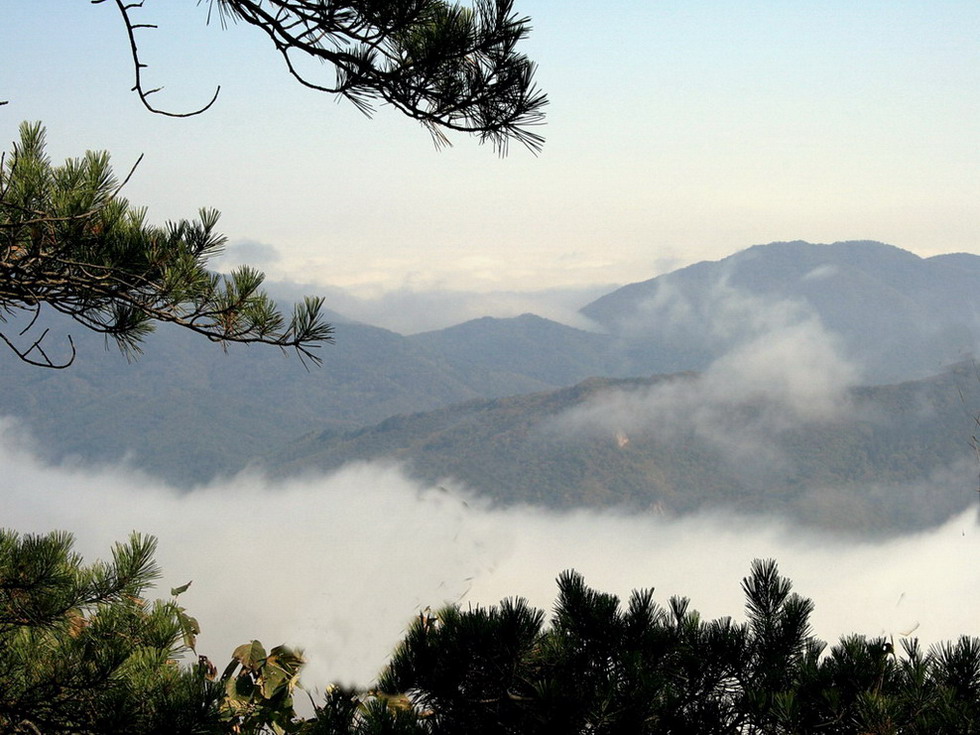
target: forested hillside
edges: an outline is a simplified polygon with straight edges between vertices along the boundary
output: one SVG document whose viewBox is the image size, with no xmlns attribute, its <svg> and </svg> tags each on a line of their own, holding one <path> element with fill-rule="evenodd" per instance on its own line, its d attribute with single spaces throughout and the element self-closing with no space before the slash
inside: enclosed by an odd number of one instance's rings
<svg viewBox="0 0 980 735">
<path fill-rule="evenodd" d="M 672 515 L 723 507 L 756 514 L 789 516 L 807 524 L 850 531 L 883 532 L 923 528 L 943 521 L 976 501 L 976 458 L 970 439 L 975 431 L 975 407 L 980 406 L 980 383 L 972 361 L 925 380 L 847 390 L 839 410 L 828 416 L 793 417 L 774 401 L 762 398 L 714 406 L 702 419 L 684 420 L 685 411 L 694 416 L 713 400 L 696 374 L 688 373 L 642 379 L 593 379 L 559 391 L 471 402 L 431 412 L 390 418 L 375 426 L 354 431 L 315 433 L 270 458 L 270 466 L 280 472 L 319 468 L 331 471 L 352 460 L 397 460 L 424 483 L 458 482 L 498 504 L 527 503 L 555 508 L 624 506 L 645 511 Z M 644 424 L 628 416 L 616 424 L 616 406 L 649 406 L 654 415 Z"/>
<path fill-rule="evenodd" d="M 620 363 L 638 374 L 703 368 L 730 349 L 775 328 L 814 319 L 842 341 L 845 356 L 861 366 L 868 383 L 890 382 L 933 374 L 941 364 L 971 354 L 980 336 L 980 256 L 962 253 L 923 258 L 891 245 L 865 241 L 814 244 L 797 241 L 754 246 L 716 262 L 702 262 L 610 293 L 583 308 L 582 312 L 618 340 Z"/>
<path fill-rule="evenodd" d="M 0 365 L 6 390 L 0 396 L 0 413 L 21 419 L 37 440 L 38 451 L 51 460 L 73 455 L 87 461 L 116 461 L 126 455 L 135 465 L 181 486 L 207 481 L 216 475 L 237 471 L 251 459 L 318 427 L 353 428 L 380 421 L 391 415 L 428 409 L 470 399 L 539 390 L 553 386 L 518 373 L 477 368 L 464 371 L 440 361 L 437 356 L 394 332 L 335 319 L 337 344 L 321 348 L 325 366 L 308 370 L 294 357 L 273 350 L 231 345 L 226 349 L 165 327 L 149 338 L 142 356 L 130 363 L 113 347 L 106 349 L 100 336 L 81 333 L 62 321 L 52 331 L 51 341 L 72 333 L 80 356 L 72 368 L 52 373 L 6 359 Z"/>
</svg>

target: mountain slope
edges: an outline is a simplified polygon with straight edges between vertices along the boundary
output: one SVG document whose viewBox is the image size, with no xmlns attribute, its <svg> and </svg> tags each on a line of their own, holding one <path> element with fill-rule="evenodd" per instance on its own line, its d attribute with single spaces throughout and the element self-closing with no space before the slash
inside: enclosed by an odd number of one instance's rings
<svg viewBox="0 0 980 735">
<path fill-rule="evenodd" d="M 609 336 L 570 327 L 530 314 L 513 318 L 501 319 L 486 317 L 441 330 L 409 336 L 411 342 L 438 356 L 441 363 L 465 372 L 479 369 L 500 372 L 515 372 L 551 385 L 567 385 L 591 376 L 620 374 L 619 367 L 612 358 L 613 342 Z"/>
<path fill-rule="evenodd" d="M 732 348 L 770 330 L 812 319 L 841 339 L 845 356 L 860 366 L 869 382 L 887 382 L 931 374 L 944 363 L 954 362 L 972 353 L 980 335 L 980 257 L 962 253 L 923 259 L 899 248 L 874 242 L 862 241 L 823 245 L 800 242 L 778 243 L 753 247 L 716 262 L 702 262 L 650 280 L 625 286 L 587 305 L 581 311 L 619 341 L 622 361 L 635 373 L 703 368 Z"/>
<path fill-rule="evenodd" d="M 48 460 L 74 455 L 87 461 L 108 462 L 126 457 L 136 466 L 179 485 L 202 483 L 219 474 L 237 471 L 248 461 L 318 427 L 351 428 L 379 421 L 390 415 L 433 408 L 477 397 L 532 391 L 553 387 L 525 375 L 488 369 L 458 370 L 401 336 L 378 328 L 340 321 L 336 326 L 336 344 L 323 347 L 324 366 L 307 371 L 296 357 L 268 348 L 231 345 L 226 349 L 175 328 L 162 328 L 148 339 L 143 355 L 131 364 L 114 349 L 106 350 L 101 337 L 61 321 L 53 325 L 49 346 L 71 333 L 80 352 L 74 366 L 62 371 L 41 370 L 3 354 L 0 365 L 4 391 L 0 392 L 0 414 L 18 418 L 36 439 L 37 450 Z"/>
<path fill-rule="evenodd" d="M 863 242 L 828 245 L 781 243 L 750 248 L 718 262 L 705 262 L 615 291 L 582 309 L 604 332 L 586 332 L 529 314 L 509 319 L 480 318 L 450 328 L 409 337 L 336 317 L 337 343 L 324 348 L 325 365 L 308 373 L 295 358 L 286 359 L 275 350 L 231 345 L 226 355 L 219 346 L 175 329 L 163 329 L 149 340 L 143 357 L 130 365 L 117 352 L 103 350 L 102 338 L 53 319 L 47 345 L 57 350 L 59 335 L 74 334 L 81 354 L 69 370 L 52 372 L 22 365 L 10 353 L 0 354 L 0 415 L 13 416 L 38 439 L 37 448 L 47 458 L 79 457 L 87 461 L 114 461 L 126 456 L 139 468 L 187 486 L 239 469 L 253 457 L 270 452 L 311 431 L 345 431 L 377 423 L 390 416 L 435 409 L 463 401 L 550 390 L 595 376 L 622 377 L 704 369 L 733 350 L 756 351 L 763 364 L 788 358 L 773 346 L 793 347 L 801 325 L 818 336 L 817 347 L 858 364 L 867 383 L 891 382 L 928 375 L 972 350 L 980 333 L 980 257 L 960 253 L 925 259 L 885 244 Z"/>
<path fill-rule="evenodd" d="M 827 415 L 796 416 L 768 398 L 728 403 L 708 397 L 702 377 L 690 373 L 631 380 L 594 379 L 557 391 L 470 402 L 431 412 L 390 418 L 375 426 L 351 432 L 312 434 L 269 459 L 274 472 L 337 468 L 352 460 L 397 460 L 422 482 L 458 482 L 498 504 L 528 503 L 555 508 L 624 506 L 639 510 L 675 514 L 717 508 L 786 515 L 820 526 L 866 532 L 921 528 L 940 522 L 976 501 L 976 458 L 969 441 L 975 426 L 974 412 L 980 404 L 980 383 L 971 362 L 925 380 L 852 389 L 843 395 L 839 409 Z"/>
</svg>

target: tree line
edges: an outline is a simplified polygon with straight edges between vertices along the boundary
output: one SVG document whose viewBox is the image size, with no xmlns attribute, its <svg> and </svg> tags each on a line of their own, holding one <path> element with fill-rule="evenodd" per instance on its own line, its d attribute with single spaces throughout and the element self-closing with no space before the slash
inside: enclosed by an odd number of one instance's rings
<svg viewBox="0 0 980 735">
<path fill-rule="evenodd" d="M 105 733 L 312 734 L 589 733 L 851 733 L 968 733 L 980 731 L 980 638 L 965 637 L 924 650 L 916 639 L 903 638 L 898 647 L 882 637 L 847 636 L 830 648 L 813 636 L 809 625 L 814 602 L 796 594 L 773 560 L 756 560 L 744 580 L 745 621 L 703 619 L 684 597 L 657 604 L 652 589 L 636 590 L 623 605 L 616 596 L 591 589 L 580 574 L 568 570 L 558 577 L 558 595 L 551 618 L 518 597 L 493 606 L 453 607 L 419 613 L 372 687 L 359 690 L 335 685 L 313 697 L 313 713 L 300 717 L 295 707 L 304 660 L 302 651 L 281 645 L 267 651 L 257 640 L 241 644 L 222 670 L 195 649 L 200 626 L 178 601 L 187 585 L 171 590 L 171 599 L 151 601 L 145 595 L 160 572 L 154 560 L 155 539 L 137 534 L 113 548 L 111 561 L 87 564 L 72 550 L 73 538 L 65 532 L 23 536 L 0 530 L 0 732 L 32 735 Z"/>
</svg>

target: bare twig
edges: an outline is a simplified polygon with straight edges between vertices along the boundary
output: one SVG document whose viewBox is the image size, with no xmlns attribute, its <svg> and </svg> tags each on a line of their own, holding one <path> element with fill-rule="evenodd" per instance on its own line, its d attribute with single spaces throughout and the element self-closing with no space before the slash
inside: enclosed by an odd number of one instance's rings
<svg viewBox="0 0 980 735">
<path fill-rule="evenodd" d="M 116 5 L 122 17 L 129 39 L 135 77 L 135 83 L 132 88 L 138 95 L 144 107 L 151 112 L 169 117 L 184 118 L 198 115 L 208 110 L 217 100 L 221 87 L 217 86 L 213 95 L 209 102 L 200 108 L 189 112 L 177 113 L 155 107 L 148 99 L 149 95 L 161 90 L 159 87 L 147 90 L 143 87 L 142 70 L 148 67 L 141 60 L 135 32 L 138 29 L 150 29 L 157 28 L 156 24 L 134 23 L 129 15 L 131 10 L 143 7 L 143 1 L 126 4 L 121 0 L 115 0 Z M 100 4 L 105 0 L 91 0 L 93 4 Z"/>
<path fill-rule="evenodd" d="M 449 145 L 445 130 L 476 134 L 505 154 L 510 140 L 516 140 L 536 154 L 544 140 L 533 128 L 543 123 L 547 97 L 533 84 L 535 66 L 514 48 L 530 31 L 529 19 L 513 14 L 513 0 L 477 0 L 472 10 L 439 0 L 407 0 L 380 8 L 326 0 L 209 0 L 208 19 L 216 4 L 224 26 L 228 16 L 262 30 L 270 39 L 292 78 L 311 90 L 344 96 L 365 114 L 372 114 L 375 101 L 390 105 L 424 125 L 438 146 Z M 174 113 L 153 105 L 148 98 L 162 87 L 146 88 L 136 30 L 157 28 L 156 24 L 135 22 L 132 11 L 143 8 L 143 2 L 114 1 L 127 31 L 135 78 L 134 90 L 148 111 L 172 117 L 190 117 L 207 111 L 217 100 L 220 84 L 208 103 L 192 112 Z M 294 57 L 320 62 L 333 71 L 333 80 L 299 68 Z M 99 5 L 107 0 L 90 0 Z"/>
<path fill-rule="evenodd" d="M 54 369 L 64 369 L 68 367 L 73 363 L 76 356 L 76 350 L 71 335 L 67 336 L 71 350 L 71 354 L 68 360 L 63 363 L 55 363 L 47 354 L 43 349 L 40 344 L 47 334 L 49 330 L 46 329 L 38 339 L 34 341 L 30 347 L 26 350 L 21 350 L 2 332 L 0 332 L 0 339 L 7 344 L 10 348 L 18 357 L 22 361 L 33 366 Z M 36 350 L 42 356 L 43 360 L 36 360 L 28 356 L 31 352 Z"/>
</svg>

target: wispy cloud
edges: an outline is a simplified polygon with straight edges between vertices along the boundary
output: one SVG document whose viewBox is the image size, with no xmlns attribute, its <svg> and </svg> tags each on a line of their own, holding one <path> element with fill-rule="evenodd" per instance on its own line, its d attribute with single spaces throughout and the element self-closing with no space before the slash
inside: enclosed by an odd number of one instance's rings
<svg viewBox="0 0 980 735">
<path fill-rule="evenodd" d="M 220 270 L 229 271 L 241 265 L 249 265 L 261 269 L 273 267 L 283 259 L 279 250 L 273 245 L 253 240 L 239 240 L 226 246 L 223 252 L 211 261 L 211 265 Z"/>
<path fill-rule="evenodd" d="M 789 302 L 768 302 L 725 289 L 727 296 L 719 302 L 719 322 L 705 322 L 703 328 L 733 341 L 732 347 L 700 374 L 675 377 L 648 387 L 610 391 L 553 419 L 548 430 L 578 435 L 628 436 L 640 433 L 662 439 L 674 439 L 691 434 L 713 447 L 730 471 L 743 478 L 770 477 L 794 461 L 780 450 L 779 434 L 812 422 L 828 422 L 844 419 L 854 411 L 846 390 L 856 383 L 860 371 L 842 355 L 837 339 L 813 316 Z M 726 336 L 719 325 L 730 321 L 740 337 Z M 678 315 L 690 311 L 692 305 L 681 302 L 670 311 Z M 676 316 L 680 323 L 698 319 L 698 315 Z"/>
</svg>

